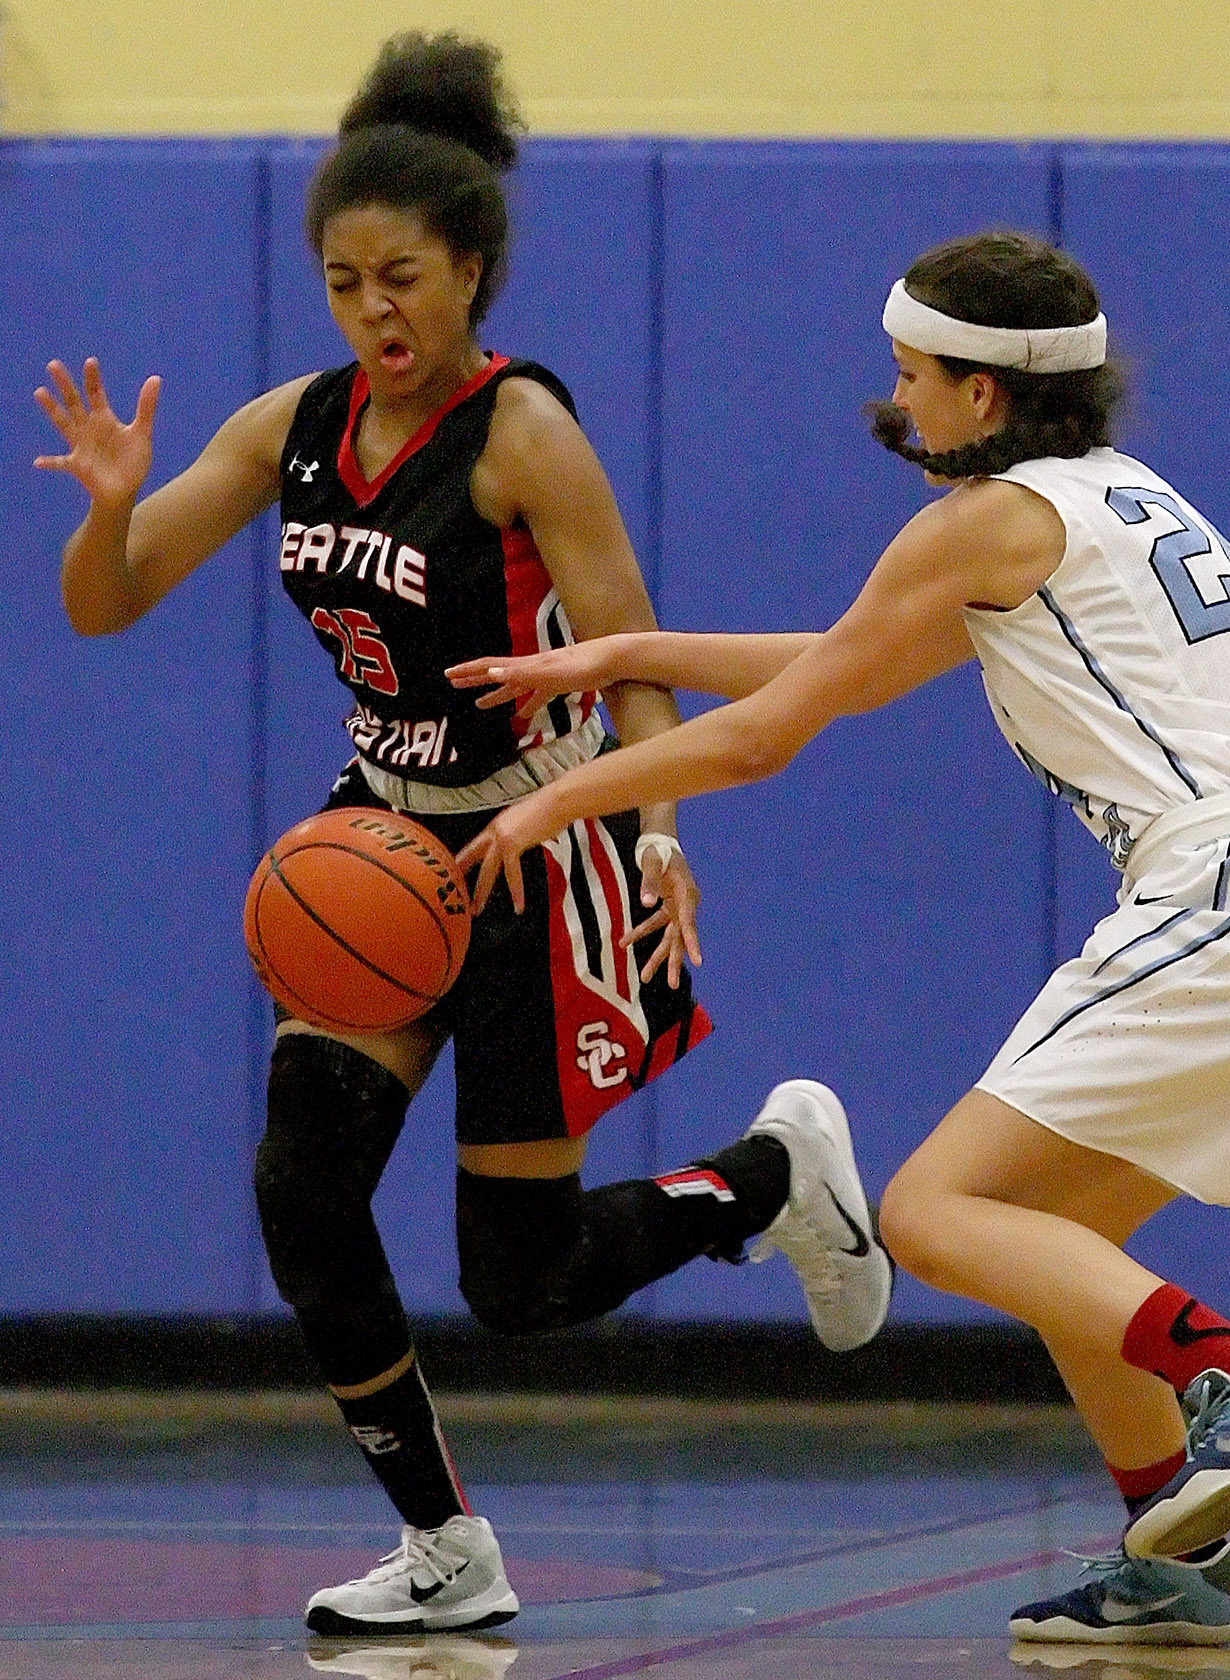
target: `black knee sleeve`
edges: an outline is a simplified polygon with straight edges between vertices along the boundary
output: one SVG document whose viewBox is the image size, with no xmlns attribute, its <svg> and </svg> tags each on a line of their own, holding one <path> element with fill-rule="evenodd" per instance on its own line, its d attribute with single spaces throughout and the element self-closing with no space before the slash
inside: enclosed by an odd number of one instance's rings
<svg viewBox="0 0 1230 1680">
<path fill-rule="evenodd" d="M 262 1231 L 274 1281 L 281 1296 L 294 1308 L 307 1340 L 328 1381 L 343 1384 L 365 1380 L 401 1359 L 409 1342 L 405 1319 L 371 1213 L 371 1198 L 403 1124 L 408 1098 L 405 1086 L 384 1068 L 348 1046 L 314 1034 L 285 1034 L 275 1045 L 269 1075 L 267 1128 L 256 1155 L 255 1186 Z"/>
<path fill-rule="evenodd" d="M 559 1317 L 554 1275 L 562 1262 L 567 1270 L 575 1271 L 582 1228 L 583 1194 L 578 1174 L 556 1179 L 513 1179 L 482 1177 L 459 1169 L 457 1177 L 457 1229 L 461 1292 L 476 1317 L 488 1328 L 508 1334 L 555 1328 L 568 1321 Z"/>
</svg>

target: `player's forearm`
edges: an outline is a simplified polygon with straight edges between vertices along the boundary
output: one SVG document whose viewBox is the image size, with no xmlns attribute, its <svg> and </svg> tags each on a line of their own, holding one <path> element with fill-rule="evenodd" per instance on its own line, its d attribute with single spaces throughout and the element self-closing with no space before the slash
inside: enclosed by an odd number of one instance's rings
<svg viewBox="0 0 1230 1680">
<path fill-rule="evenodd" d="M 674 697 L 668 690 L 658 686 L 624 682 L 611 685 L 604 693 L 604 699 L 621 744 L 628 746 L 650 739 L 678 726 L 680 719 Z M 668 800 L 640 804 L 642 832 L 676 834 L 675 802 Z"/>
<path fill-rule="evenodd" d="M 546 838 L 585 816 L 605 815 L 634 806 L 644 807 L 747 783 L 774 773 L 782 764 L 772 745 L 736 705 L 718 708 L 660 735 L 600 756 L 529 797 L 534 824 Z M 517 808 L 530 816 L 528 803 Z"/>
<path fill-rule="evenodd" d="M 128 501 L 113 507 L 93 501 L 85 520 L 64 547 L 60 590 L 72 629 L 83 635 L 99 635 L 123 630 L 140 615 L 138 588 L 128 557 L 128 542 L 134 503 Z"/>
<path fill-rule="evenodd" d="M 815 640 L 813 633 L 751 634 L 695 633 L 656 631 L 625 634 L 612 639 L 610 683 L 624 680 L 637 681 L 665 688 L 683 688 L 737 700 L 752 694 L 778 675 Z"/>
</svg>

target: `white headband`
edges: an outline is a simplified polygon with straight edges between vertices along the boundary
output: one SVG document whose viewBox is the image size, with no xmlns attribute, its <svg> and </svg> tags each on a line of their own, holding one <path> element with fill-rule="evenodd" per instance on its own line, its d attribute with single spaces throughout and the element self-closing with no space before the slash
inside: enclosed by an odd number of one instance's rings
<svg viewBox="0 0 1230 1680">
<path fill-rule="evenodd" d="M 1106 359 L 1107 322 L 1104 313 L 1088 324 L 1040 329 L 997 328 L 964 321 L 945 314 L 918 301 L 906 289 L 904 280 L 898 280 L 891 289 L 883 314 L 883 328 L 893 338 L 912 349 L 932 355 L 946 355 L 994 366 L 1008 367 L 1036 373 L 1055 373 L 1089 369 L 1103 365 Z"/>
</svg>

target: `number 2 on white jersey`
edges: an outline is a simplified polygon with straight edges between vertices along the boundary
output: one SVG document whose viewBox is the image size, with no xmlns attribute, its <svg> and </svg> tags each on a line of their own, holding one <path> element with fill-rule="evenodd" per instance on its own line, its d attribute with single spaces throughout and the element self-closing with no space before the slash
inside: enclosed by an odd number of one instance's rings
<svg viewBox="0 0 1230 1680">
<path fill-rule="evenodd" d="M 1136 525 L 1156 519 L 1163 513 L 1178 521 L 1180 528 L 1155 537 L 1149 560 L 1190 644 L 1230 630 L 1230 548 L 1214 526 L 1197 523 L 1191 511 L 1169 492 L 1135 487 L 1111 487 L 1106 494 L 1107 505 L 1125 524 Z"/>
</svg>

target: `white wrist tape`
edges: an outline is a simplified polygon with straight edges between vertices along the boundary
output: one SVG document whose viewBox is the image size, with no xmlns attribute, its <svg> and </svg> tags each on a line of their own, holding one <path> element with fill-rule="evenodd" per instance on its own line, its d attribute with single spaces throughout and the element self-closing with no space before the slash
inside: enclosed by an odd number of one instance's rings
<svg viewBox="0 0 1230 1680">
<path fill-rule="evenodd" d="M 680 843 L 674 836 L 655 832 L 647 832 L 641 834 L 636 843 L 634 857 L 638 869 L 642 868 L 645 855 L 652 850 L 655 854 L 662 869 L 669 866 L 673 856 L 677 854 L 682 859 L 684 855 Z"/>
</svg>

